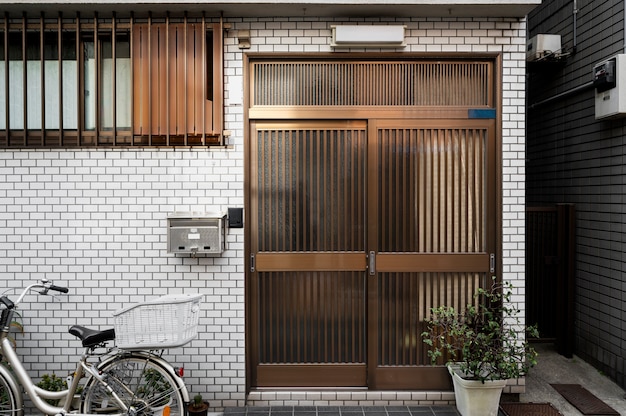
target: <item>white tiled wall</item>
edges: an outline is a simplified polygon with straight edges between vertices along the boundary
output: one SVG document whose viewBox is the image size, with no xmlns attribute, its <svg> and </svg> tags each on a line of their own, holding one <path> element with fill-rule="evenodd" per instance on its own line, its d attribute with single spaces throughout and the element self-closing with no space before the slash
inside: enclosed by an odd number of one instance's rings
<svg viewBox="0 0 626 416">
<path fill-rule="evenodd" d="M 64 332 L 73 323 L 103 327 L 110 324 L 110 313 L 119 307 L 162 294 L 188 292 L 205 294 L 199 337 L 187 347 L 171 350 L 168 359 L 185 366 L 190 394 L 203 393 L 215 409 L 246 404 L 245 385 L 243 229 L 233 229 L 228 231 L 226 252 L 220 258 L 191 258 L 166 254 L 166 214 L 175 211 L 201 211 L 243 206 L 243 153 L 244 149 L 243 56 L 236 39 L 237 29 L 250 29 L 252 46 L 249 52 L 330 52 L 330 25 L 341 22 L 310 18 L 286 19 L 231 19 L 232 28 L 226 35 L 225 65 L 226 97 L 226 129 L 232 131 L 225 148 L 214 149 L 56 150 L 0 150 L 0 287 L 17 288 L 44 276 L 71 288 L 70 294 L 36 300 L 30 311 L 23 311 L 26 334 L 18 336 L 18 349 L 35 376 L 54 371 L 64 375 L 72 370 L 71 362 L 80 352 L 71 336 Z M 408 30 L 406 52 L 488 52 L 501 54 L 503 73 L 502 145 L 503 179 L 503 276 L 517 286 L 516 301 L 523 302 L 524 253 L 525 19 L 448 19 L 418 18 L 406 20 L 384 20 L 379 23 L 404 23 Z M 251 394 L 249 404 L 298 403 L 360 404 L 437 403 L 453 400 L 449 393 L 371 392 L 332 393 L 270 392 Z M 51 357 L 60 352 L 67 358 Z"/>
</svg>

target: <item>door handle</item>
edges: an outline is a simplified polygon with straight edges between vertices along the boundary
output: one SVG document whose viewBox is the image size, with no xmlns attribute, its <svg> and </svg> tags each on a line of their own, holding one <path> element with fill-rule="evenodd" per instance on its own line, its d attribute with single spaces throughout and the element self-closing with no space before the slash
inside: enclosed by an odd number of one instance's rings
<svg viewBox="0 0 626 416">
<path fill-rule="evenodd" d="M 370 251 L 369 254 L 369 275 L 371 276 L 375 275 L 376 271 L 375 269 L 376 261 L 376 257 L 375 251 Z"/>
</svg>

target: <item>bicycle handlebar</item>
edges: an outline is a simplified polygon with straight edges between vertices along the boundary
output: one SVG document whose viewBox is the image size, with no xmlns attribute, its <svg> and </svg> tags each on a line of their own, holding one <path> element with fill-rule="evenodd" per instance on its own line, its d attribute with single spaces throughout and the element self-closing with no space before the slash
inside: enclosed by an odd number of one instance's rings
<svg viewBox="0 0 626 416">
<path fill-rule="evenodd" d="M 68 293 L 69 289 L 65 287 L 55 285 L 51 282 L 44 278 L 38 283 L 32 284 L 24 288 L 22 292 L 18 298 L 14 303 L 13 307 L 16 307 L 31 290 L 42 289 L 40 294 L 47 294 L 50 290 L 62 293 Z"/>
<path fill-rule="evenodd" d="M 63 293 L 68 293 L 69 291 L 70 290 L 66 287 L 63 287 L 54 285 L 50 285 L 49 290 L 51 290 Z"/>
</svg>

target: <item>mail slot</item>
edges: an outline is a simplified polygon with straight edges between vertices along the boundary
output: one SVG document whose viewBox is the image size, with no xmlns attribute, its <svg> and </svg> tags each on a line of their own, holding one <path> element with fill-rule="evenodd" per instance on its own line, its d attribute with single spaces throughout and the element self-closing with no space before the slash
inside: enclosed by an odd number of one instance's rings
<svg viewBox="0 0 626 416">
<path fill-rule="evenodd" d="M 189 213 L 175 213 L 168 216 L 168 231 L 167 236 L 168 242 L 168 253 L 190 254 L 194 255 L 198 254 L 217 255 L 221 254 L 225 249 L 225 238 L 226 234 L 225 225 L 226 214 L 213 214 L 203 213 L 199 214 Z"/>
</svg>

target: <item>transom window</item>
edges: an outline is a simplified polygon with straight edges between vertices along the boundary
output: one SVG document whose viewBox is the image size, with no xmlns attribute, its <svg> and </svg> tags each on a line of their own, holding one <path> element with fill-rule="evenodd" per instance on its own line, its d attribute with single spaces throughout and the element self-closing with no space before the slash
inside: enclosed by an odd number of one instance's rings
<svg viewBox="0 0 626 416">
<path fill-rule="evenodd" d="M 205 18 L 158 19 L 110 18 L 42 18 L 35 19 L 24 17 L 17 19 L 6 17 L 0 24 L 0 146 L 7 147 L 156 146 L 196 146 L 221 144 L 223 116 L 222 75 L 222 31 L 219 23 L 208 23 Z"/>
</svg>

